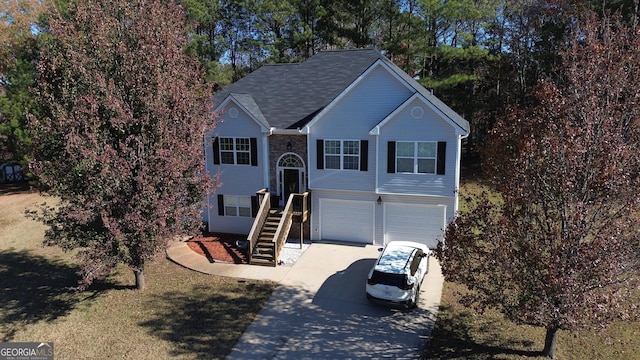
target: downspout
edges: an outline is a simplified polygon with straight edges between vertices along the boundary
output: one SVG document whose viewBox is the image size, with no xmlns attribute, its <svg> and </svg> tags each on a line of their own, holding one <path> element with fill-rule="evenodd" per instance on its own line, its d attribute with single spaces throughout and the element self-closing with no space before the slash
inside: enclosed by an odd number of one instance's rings
<svg viewBox="0 0 640 360">
<path fill-rule="evenodd" d="M 203 137 L 203 142 L 202 142 L 204 149 L 203 149 L 205 156 L 205 169 L 206 175 L 211 176 L 211 171 L 210 167 L 209 162 L 213 155 L 213 150 L 211 147 L 211 156 L 208 156 L 209 152 L 209 146 L 207 146 L 207 132 L 204 132 Z M 206 214 L 207 230 L 211 232 L 211 223 L 210 212 L 212 208 L 211 199 L 212 194 L 206 194 L 206 200 L 207 208 L 202 211 Z"/>
<path fill-rule="evenodd" d="M 460 186 L 461 164 L 462 148 L 461 144 L 462 140 L 468 137 L 469 133 L 462 135 L 458 135 L 458 147 L 456 155 L 456 169 L 455 186 L 453 191 L 454 193 L 454 217 L 457 216 L 459 203 L 459 190 Z"/>
<path fill-rule="evenodd" d="M 271 194 L 275 190 L 270 188 L 270 173 L 269 175 L 270 166 L 269 157 L 270 159 L 269 146 L 269 136 L 272 135 L 275 128 L 272 127 L 266 131 L 262 132 L 263 136 L 262 137 L 263 169 L 263 188 L 267 188 Z"/>
<path fill-rule="evenodd" d="M 379 129 L 377 126 L 375 129 L 369 132 L 369 134 L 374 136 L 375 138 L 375 165 L 376 163 L 375 177 L 374 194 L 378 195 L 379 189 L 379 150 L 380 152 L 379 146 L 379 142 L 380 134 Z"/>
</svg>

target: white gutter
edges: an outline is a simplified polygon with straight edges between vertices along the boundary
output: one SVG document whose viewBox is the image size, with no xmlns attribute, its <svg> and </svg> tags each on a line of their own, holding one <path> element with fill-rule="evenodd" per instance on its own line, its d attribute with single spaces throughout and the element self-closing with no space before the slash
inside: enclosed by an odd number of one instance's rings
<svg viewBox="0 0 640 360">
<path fill-rule="evenodd" d="M 294 129 L 278 129 L 274 127 L 272 127 L 271 129 L 270 127 L 269 135 L 302 135 L 303 133 L 300 128 Z"/>
<path fill-rule="evenodd" d="M 269 174 L 270 165 L 269 158 L 269 139 L 270 133 L 263 133 L 262 140 L 262 149 L 263 157 L 262 155 L 263 167 L 263 188 L 269 189 L 269 191 L 273 191 L 271 190 L 269 185 L 270 181 Z"/>
<path fill-rule="evenodd" d="M 454 214 L 457 214 L 458 210 L 459 202 L 460 175 L 461 169 L 461 156 L 462 152 L 461 141 L 469 136 L 469 133 L 462 135 L 458 135 L 458 146 L 456 158 L 456 166 L 455 175 L 456 173 L 455 182 L 455 186 L 453 191 L 454 193 Z"/>
</svg>

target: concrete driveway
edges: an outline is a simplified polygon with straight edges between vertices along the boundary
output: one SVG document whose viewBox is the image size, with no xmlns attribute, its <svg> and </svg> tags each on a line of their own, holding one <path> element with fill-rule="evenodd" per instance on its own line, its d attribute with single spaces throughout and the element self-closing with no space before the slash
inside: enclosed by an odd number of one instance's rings
<svg viewBox="0 0 640 360">
<path fill-rule="evenodd" d="M 443 280 L 438 262 L 432 256 L 429 271 L 422 285 L 419 308 L 409 311 L 397 311 L 369 304 L 365 294 L 365 283 L 368 272 L 378 255 L 378 245 L 357 246 L 338 244 L 313 243 L 280 282 L 267 304 L 242 336 L 227 359 L 308 359 L 379 358 L 412 359 L 419 358 L 423 347 L 429 337 L 435 321 L 441 294 Z"/>
</svg>

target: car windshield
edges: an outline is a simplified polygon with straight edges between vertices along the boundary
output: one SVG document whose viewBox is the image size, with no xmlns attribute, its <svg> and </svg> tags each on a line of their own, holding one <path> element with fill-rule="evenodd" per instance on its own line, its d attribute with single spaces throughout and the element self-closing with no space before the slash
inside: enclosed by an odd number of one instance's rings
<svg viewBox="0 0 640 360">
<path fill-rule="evenodd" d="M 399 287 L 405 286 L 406 282 L 406 274 L 400 274 L 386 273 L 378 271 L 374 271 L 371 277 L 371 282 L 377 284 L 381 284 Z"/>
<path fill-rule="evenodd" d="M 387 248 L 381 257 L 376 265 L 376 270 L 392 273 L 402 274 L 405 272 L 405 268 L 408 262 L 411 258 L 411 256 L 415 248 L 407 247 L 395 247 L 391 248 Z"/>
</svg>

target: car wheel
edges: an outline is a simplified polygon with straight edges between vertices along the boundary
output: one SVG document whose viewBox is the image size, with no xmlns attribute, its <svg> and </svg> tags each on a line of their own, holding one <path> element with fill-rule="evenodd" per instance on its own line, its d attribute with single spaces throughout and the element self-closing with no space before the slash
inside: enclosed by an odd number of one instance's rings
<svg viewBox="0 0 640 360">
<path fill-rule="evenodd" d="M 419 300 L 420 293 L 420 289 L 419 285 L 416 289 L 410 308 L 414 309 L 417 308 Z"/>
</svg>

